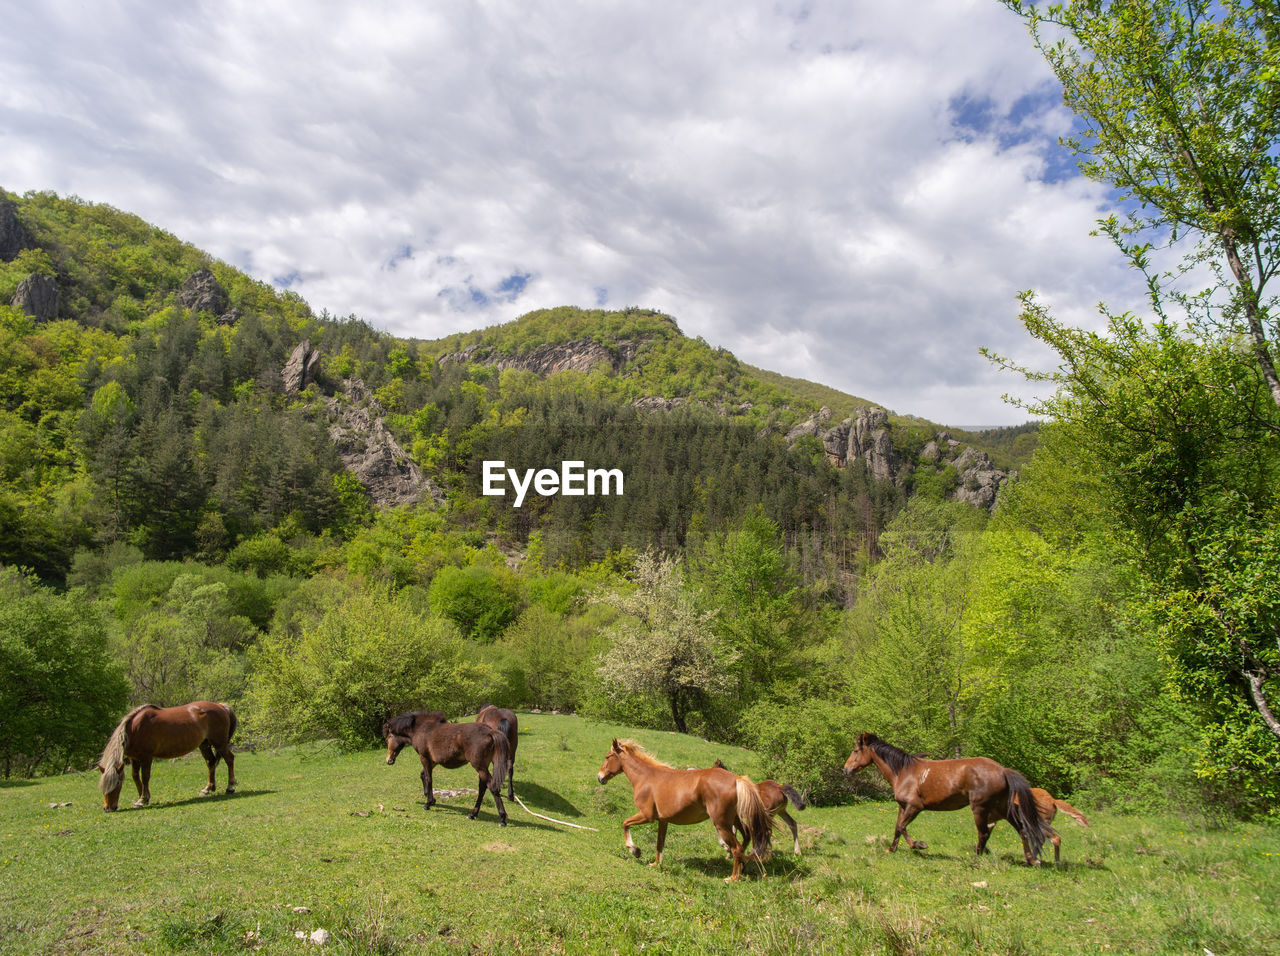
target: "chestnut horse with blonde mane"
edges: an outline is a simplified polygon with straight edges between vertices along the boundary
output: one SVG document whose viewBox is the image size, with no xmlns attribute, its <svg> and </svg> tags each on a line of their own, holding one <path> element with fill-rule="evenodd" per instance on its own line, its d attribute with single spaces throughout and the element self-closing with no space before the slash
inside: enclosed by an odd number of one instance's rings
<svg viewBox="0 0 1280 956">
<path fill-rule="evenodd" d="M 800 857 L 801 852 L 798 836 L 798 823 L 785 811 L 788 799 L 798 811 L 807 808 L 803 798 L 792 786 L 778 783 L 770 778 L 756 783 L 757 790 L 770 816 L 781 817 L 789 828 L 793 836 L 793 854 Z M 728 770 L 718 757 L 713 763 L 713 767 Z"/>
<path fill-rule="evenodd" d="M 150 703 L 133 709 L 118 723 L 105 748 L 96 768 L 103 773 L 98 786 L 104 795 L 104 810 L 109 812 L 117 809 L 124 778 L 122 770 L 128 763 L 140 798 L 132 805 L 136 808 L 148 805 L 150 800 L 149 784 L 152 760 L 182 757 L 199 747 L 208 767 L 208 782 L 201 796 L 216 792 L 215 769 L 220 758 L 226 761 L 228 773 L 227 794 L 235 793 L 234 757 L 229 743 L 238 723 L 235 714 L 226 704 L 207 701 L 196 702 L 164 709 Z"/>
<path fill-rule="evenodd" d="M 906 752 L 869 733 L 861 733 L 844 767 L 845 774 L 850 775 L 873 763 L 891 786 L 900 809 L 890 852 L 896 851 L 900 838 L 905 838 L 912 849 L 924 850 L 928 844 L 911 839 L 906 828 L 922 810 L 954 810 L 968 805 L 972 810 L 978 834 L 977 853 L 984 854 L 991 830 L 1000 819 L 1007 819 L 1020 833 L 1027 865 L 1040 865 L 1039 851 L 1049 835 L 1040 817 L 1034 810 L 1036 804 L 1028 783 L 1021 774 L 985 757 L 938 760 L 930 760 Z"/>
<path fill-rule="evenodd" d="M 638 859 L 642 853 L 632 840 L 630 827 L 656 821 L 658 825 L 655 861 L 650 866 L 660 865 L 668 824 L 687 825 L 710 819 L 717 832 L 720 844 L 733 857 L 733 869 L 726 882 L 736 882 L 741 874 L 744 858 L 743 850 L 748 843 L 754 844 L 752 858 L 762 862 L 770 858 L 772 821 L 756 787 L 749 779 L 720 768 L 681 770 L 673 768 L 655 759 L 634 742 L 615 740 L 596 776 L 601 785 L 619 773 L 624 773 L 632 785 L 637 813 L 623 821 L 626 848 Z M 741 846 L 733 831 L 736 825 L 745 835 Z"/>
<path fill-rule="evenodd" d="M 1061 837 L 1051 824 L 1059 810 L 1074 818 L 1083 826 L 1087 828 L 1090 824 L 1084 815 L 1070 804 L 1054 797 L 1046 790 L 1032 787 L 1031 792 L 1042 826 L 1047 832 L 1054 848 L 1054 862 L 1059 863 Z"/>
</svg>

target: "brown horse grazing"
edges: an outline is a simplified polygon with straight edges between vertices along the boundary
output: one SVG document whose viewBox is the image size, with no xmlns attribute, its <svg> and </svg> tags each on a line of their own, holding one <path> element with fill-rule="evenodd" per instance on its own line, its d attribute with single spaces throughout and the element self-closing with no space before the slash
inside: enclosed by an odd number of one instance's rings
<svg viewBox="0 0 1280 956">
<path fill-rule="evenodd" d="M 788 799 L 798 811 L 805 809 L 806 805 L 800 794 L 791 785 L 779 784 L 775 780 L 767 779 L 756 784 L 760 796 L 771 816 L 782 818 L 793 834 L 793 853 L 797 856 L 801 855 L 798 837 L 798 824 L 785 810 Z M 722 769 L 727 769 L 720 759 L 716 759 L 712 767 Z"/>
<path fill-rule="evenodd" d="M 1008 819 L 1022 837 L 1025 858 L 1028 865 L 1040 865 L 1039 852 L 1048 834 L 1039 817 L 1027 811 L 1035 804 L 1029 785 L 1022 775 L 987 758 L 931 760 L 909 754 L 869 733 L 860 733 L 854 749 L 844 766 L 845 775 L 850 775 L 873 763 L 891 786 L 900 808 L 890 852 L 895 851 L 900 838 L 905 837 L 912 849 L 927 849 L 927 844 L 911 839 L 906 828 L 921 810 L 954 810 L 967 805 L 971 807 L 978 833 L 977 853 L 984 853 L 991 830 L 1001 818 Z"/>
<path fill-rule="evenodd" d="M 131 765 L 133 780 L 140 796 L 133 807 L 147 806 L 150 800 L 149 783 L 152 760 L 181 757 L 199 747 L 208 767 L 208 784 L 200 793 L 205 796 L 216 791 L 215 768 L 220 757 L 226 761 L 228 772 L 227 794 L 234 793 L 236 788 L 233 754 L 229 743 L 238 723 L 235 714 L 226 704 L 204 701 L 199 701 L 180 706 L 163 708 L 148 704 L 133 709 L 116 726 L 96 766 L 102 774 L 99 786 L 104 795 L 104 811 L 117 810 L 125 763 Z"/>
<path fill-rule="evenodd" d="M 1031 792 L 1042 826 L 1048 833 L 1054 848 L 1054 862 L 1059 863 L 1061 837 L 1051 825 L 1059 809 L 1076 820 L 1085 827 L 1091 826 L 1081 812 L 1065 801 L 1056 799 L 1047 791 L 1041 788 L 1031 788 Z"/>
<path fill-rule="evenodd" d="M 601 785 L 619 773 L 625 773 L 634 790 L 634 802 L 638 812 L 623 822 L 626 848 L 638 859 L 641 854 L 629 834 L 632 826 L 658 821 L 656 855 L 652 866 L 660 865 L 668 823 L 687 826 L 710 818 L 717 832 L 721 846 L 733 856 L 733 870 L 726 882 L 738 881 L 744 861 L 743 849 L 748 842 L 754 844 L 753 859 L 764 861 L 769 858 L 772 821 L 756 787 L 749 779 L 719 768 L 679 770 L 657 761 L 634 742 L 615 740 L 596 776 Z M 735 825 L 744 833 L 744 843 L 740 846 L 734 832 Z"/>
<path fill-rule="evenodd" d="M 475 805 L 467 818 L 476 819 L 487 788 L 492 794 L 498 810 L 500 824 L 506 827 L 508 818 L 501 796 L 501 787 L 508 763 L 508 746 L 506 735 L 482 723 L 450 723 L 442 711 L 417 711 L 396 716 L 383 723 L 382 732 L 388 746 L 386 764 L 394 764 L 398 754 L 405 745 L 412 745 L 419 754 L 423 768 L 421 774 L 427 810 L 435 804 L 431 771 L 436 764 L 452 770 L 469 763 L 478 773 L 478 793 Z"/>
<path fill-rule="evenodd" d="M 477 722 L 485 724 L 503 733 L 508 740 L 508 756 L 506 770 L 508 786 L 508 799 L 514 799 L 514 763 L 518 742 L 518 721 L 515 713 L 510 710 L 487 703 L 478 713 Z"/>
</svg>

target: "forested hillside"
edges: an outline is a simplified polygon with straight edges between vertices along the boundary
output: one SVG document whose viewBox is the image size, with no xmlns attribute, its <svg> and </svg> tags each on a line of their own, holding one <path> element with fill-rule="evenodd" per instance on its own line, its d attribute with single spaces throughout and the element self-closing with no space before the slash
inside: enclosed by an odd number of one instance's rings
<svg viewBox="0 0 1280 956">
<path fill-rule="evenodd" d="M 0 197 L 0 304 L 0 361 L 0 758 L 8 775 L 84 766 L 127 704 L 211 697 L 235 703 L 249 737 L 278 733 L 366 746 L 387 714 L 426 705 L 459 713 L 490 699 L 691 731 L 757 747 L 775 772 L 822 800 L 839 794 L 851 728 L 868 727 L 912 751 L 988 753 L 1053 789 L 1135 807 L 1193 799 L 1250 813 L 1270 806 L 1265 745 L 1253 746 L 1254 762 L 1221 767 L 1196 744 L 1219 717 L 1167 682 L 1168 669 L 1103 481 L 1064 430 L 1029 427 L 968 436 L 824 388 L 759 370 L 681 331 L 673 318 L 639 308 L 605 313 L 565 307 L 437 341 L 398 340 L 354 316 L 337 318 L 253 280 L 128 214 L 80 200 L 35 194 Z M 573 459 L 626 476 L 623 495 L 530 494 L 524 502 L 483 494 L 482 462 L 495 460 L 520 473 Z M 84 712 L 72 736 L 47 717 L 70 693 Z M 372 474 L 417 491 L 389 505 Z"/>
</svg>

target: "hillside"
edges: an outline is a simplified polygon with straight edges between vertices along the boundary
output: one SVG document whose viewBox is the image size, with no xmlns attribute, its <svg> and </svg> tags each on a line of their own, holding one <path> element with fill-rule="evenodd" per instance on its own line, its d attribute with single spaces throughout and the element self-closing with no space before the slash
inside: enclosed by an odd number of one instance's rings
<svg viewBox="0 0 1280 956">
<path fill-rule="evenodd" d="M 7 360 L 0 372 L 0 474 L 0 560 L 60 581 L 79 552 L 125 540 L 149 557 L 222 559 L 259 534 L 341 534 L 363 522 L 370 506 L 452 501 L 453 513 L 518 547 L 541 531 L 551 558 L 581 564 L 621 548 L 681 547 L 692 527 L 711 531 L 758 505 L 794 540 L 814 539 L 818 563 L 847 564 L 844 554 L 873 552 L 880 527 L 912 493 L 964 498 L 988 509 L 1007 474 L 986 457 L 978 436 L 948 436 L 914 418 L 886 417 L 858 398 L 749 367 L 728 352 L 682 334 L 673 318 L 637 308 L 611 312 L 564 308 L 535 312 L 507 324 L 434 341 L 398 340 L 357 319 L 317 315 L 295 295 L 277 292 L 127 213 L 72 198 L 34 194 L 0 200 L 0 303 L 0 331 Z M 520 470 L 568 459 L 619 468 L 631 478 L 625 494 L 612 500 L 536 497 L 519 510 L 503 507 L 481 495 L 480 461 L 501 460 Z"/>
</svg>

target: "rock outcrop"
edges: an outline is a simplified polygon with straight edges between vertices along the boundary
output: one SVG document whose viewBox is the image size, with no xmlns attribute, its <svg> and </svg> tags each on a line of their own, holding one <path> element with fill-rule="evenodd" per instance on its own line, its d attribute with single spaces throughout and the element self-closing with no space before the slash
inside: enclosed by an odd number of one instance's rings
<svg viewBox="0 0 1280 956">
<path fill-rule="evenodd" d="M 10 262 L 22 251 L 33 246 L 30 236 L 17 216 L 16 205 L 6 197 L 0 196 L 0 261 Z"/>
<path fill-rule="evenodd" d="M 955 469 L 957 485 L 950 497 L 989 510 L 993 508 L 1000 488 L 1010 477 L 1008 473 L 996 467 L 987 454 L 971 447 L 964 446 L 944 431 L 925 444 L 913 461 L 905 459 L 895 448 L 886 410 L 876 407 L 860 407 L 853 416 L 833 425 L 831 410 L 824 407 L 813 417 L 791 429 L 786 435 L 787 444 L 793 445 L 806 436 L 813 436 L 821 442 L 829 463 L 842 468 L 861 460 L 871 477 L 905 487 L 916 468 Z"/>
<path fill-rule="evenodd" d="M 322 357 L 320 353 L 312 348 L 309 340 L 303 340 L 293 351 L 282 371 L 284 389 L 287 394 L 297 394 L 316 379 Z"/>
<path fill-rule="evenodd" d="M 612 349 L 592 340 L 583 339 L 556 345 L 546 344 L 512 355 L 504 355 L 487 346 L 472 346 L 460 352 L 445 354 L 438 359 L 440 364 L 457 363 L 490 365 L 500 370 L 511 369 L 524 369 L 544 377 L 562 371 L 588 371 L 602 366 L 617 374 L 635 357 L 640 343 L 635 341 L 620 341 Z"/>
<path fill-rule="evenodd" d="M 387 507 L 433 500 L 440 505 L 444 500 L 443 492 L 429 479 L 423 476 L 416 463 L 398 444 L 384 422 L 384 409 L 360 380 L 345 380 L 340 394 L 326 400 L 330 423 L 329 435 L 346 467 L 358 478 L 377 507 Z"/>
<path fill-rule="evenodd" d="M 987 454 L 968 446 L 952 463 L 958 474 L 959 485 L 952 496 L 956 499 L 969 502 L 979 507 L 989 510 L 994 507 L 1000 487 L 1009 479 L 1010 475 L 996 467 Z"/>
<path fill-rule="evenodd" d="M 58 317 L 59 295 L 56 279 L 42 274 L 31 274 L 19 282 L 11 305 L 38 321 L 51 321 Z"/>
<path fill-rule="evenodd" d="M 227 293 L 210 270 L 200 269 L 185 280 L 177 295 L 177 304 L 194 312 L 208 312 L 218 317 L 220 322 L 231 325 L 239 313 L 230 309 L 230 301 Z"/>
</svg>

